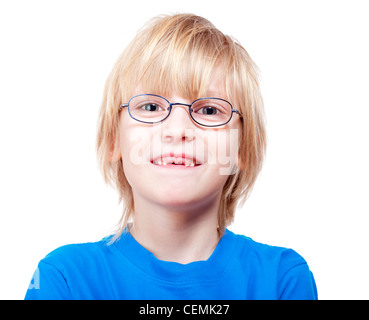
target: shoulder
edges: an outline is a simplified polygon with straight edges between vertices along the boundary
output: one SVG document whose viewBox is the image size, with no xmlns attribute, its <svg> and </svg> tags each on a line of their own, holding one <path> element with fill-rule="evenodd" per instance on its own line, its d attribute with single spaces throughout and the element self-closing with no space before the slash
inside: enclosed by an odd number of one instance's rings
<svg viewBox="0 0 369 320">
<path fill-rule="evenodd" d="M 63 269 L 63 267 L 70 265 L 87 265 L 91 262 L 100 259 L 104 256 L 108 254 L 109 250 L 109 236 L 99 241 L 83 243 L 69 244 L 59 247 L 52 251 L 43 258 L 40 262 L 46 264 L 51 265 L 58 269 Z"/>
<path fill-rule="evenodd" d="M 293 249 L 265 244 L 255 241 L 249 237 L 243 235 L 233 234 L 234 239 L 238 242 L 238 258 L 243 267 L 252 273 L 254 277 L 257 277 L 267 285 L 274 283 L 273 290 L 276 292 L 279 299 L 317 299 L 317 292 L 314 278 L 305 259 Z"/>
<path fill-rule="evenodd" d="M 47 255 L 40 261 L 32 279 L 26 294 L 25 299 L 35 300 L 44 299 L 69 299 L 83 297 L 82 293 L 87 293 L 92 292 L 89 288 L 90 283 L 97 279 L 108 259 L 110 252 L 107 238 L 97 242 L 64 245 L 54 250 Z"/>
<path fill-rule="evenodd" d="M 251 238 L 244 235 L 237 234 L 231 233 L 232 235 L 237 242 L 240 249 L 240 254 L 245 256 L 246 254 L 249 259 L 256 259 L 260 261 L 260 262 L 265 261 L 269 263 L 273 261 L 276 262 L 284 262 L 291 265 L 295 265 L 302 264 L 306 263 L 305 259 L 295 251 L 289 248 L 271 245 L 255 241 Z"/>
</svg>

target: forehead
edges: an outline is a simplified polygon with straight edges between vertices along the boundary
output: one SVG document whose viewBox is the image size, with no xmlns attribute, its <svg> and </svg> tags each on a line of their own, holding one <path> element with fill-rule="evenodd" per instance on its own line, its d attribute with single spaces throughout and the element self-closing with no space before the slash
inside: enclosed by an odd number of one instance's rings
<svg viewBox="0 0 369 320">
<path fill-rule="evenodd" d="M 157 94 L 169 98 L 173 96 L 182 98 L 193 101 L 199 98 L 208 97 L 215 97 L 225 99 L 230 99 L 227 95 L 225 79 L 221 76 L 224 74 L 224 69 L 220 67 L 215 67 L 209 74 L 207 77 L 200 77 L 196 74 L 192 74 L 192 77 L 184 78 L 186 77 L 179 77 L 172 72 L 163 76 L 157 77 L 153 74 L 142 77 L 142 79 L 134 89 L 131 96 L 144 93 Z"/>
</svg>

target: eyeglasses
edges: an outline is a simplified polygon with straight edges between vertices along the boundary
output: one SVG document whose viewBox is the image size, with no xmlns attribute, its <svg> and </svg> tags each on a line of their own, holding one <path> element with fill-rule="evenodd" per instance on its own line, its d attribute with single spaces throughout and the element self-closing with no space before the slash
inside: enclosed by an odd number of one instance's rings
<svg viewBox="0 0 369 320">
<path fill-rule="evenodd" d="M 209 127 L 216 127 L 225 125 L 231 120 L 233 113 L 241 115 L 240 111 L 233 108 L 230 102 L 223 99 L 217 98 L 201 98 L 194 101 L 190 104 L 178 103 L 172 103 L 163 97 L 155 94 L 140 94 L 133 97 L 126 103 L 120 105 L 120 110 L 127 107 L 130 116 L 135 120 L 143 123 L 152 124 L 164 121 L 170 114 L 174 105 L 187 106 L 189 111 L 190 116 L 194 122 L 202 126 Z"/>
</svg>

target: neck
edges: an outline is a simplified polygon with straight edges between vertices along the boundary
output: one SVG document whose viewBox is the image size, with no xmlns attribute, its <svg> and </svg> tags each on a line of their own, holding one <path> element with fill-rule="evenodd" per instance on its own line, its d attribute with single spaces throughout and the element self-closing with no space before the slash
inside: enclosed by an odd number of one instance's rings
<svg viewBox="0 0 369 320">
<path fill-rule="evenodd" d="M 202 204 L 196 207 L 188 208 L 180 210 L 142 201 L 139 196 L 134 196 L 135 208 L 133 224 L 130 229 L 131 235 L 144 247 L 155 255 L 160 260 L 176 262 L 184 264 L 189 263 L 194 261 L 207 260 L 210 256 L 219 242 L 220 236 L 217 229 L 217 212 L 219 204 L 220 196 L 216 197 L 207 203 Z"/>
</svg>

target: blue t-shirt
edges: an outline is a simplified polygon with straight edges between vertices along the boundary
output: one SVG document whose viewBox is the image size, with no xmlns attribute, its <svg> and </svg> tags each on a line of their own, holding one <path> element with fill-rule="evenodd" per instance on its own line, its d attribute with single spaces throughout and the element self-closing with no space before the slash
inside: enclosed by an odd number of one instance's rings
<svg viewBox="0 0 369 320">
<path fill-rule="evenodd" d="M 109 238 L 93 243 L 75 244 L 63 246 L 53 251 L 40 261 L 24 299 L 180 299 L 184 300 L 191 299 L 219 300 L 238 299 L 317 299 L 317 292 L 314 279 L 305 260 L 293 250 L 258 243 L 243 235 L 237 235 L 227 229 L 216 248 L 208 260 L 184 264 L 159 260 L 153 254 L 138 243 L 129 232 L 125 233 L 114 244 L 108 244 Z"/>
</svg>

